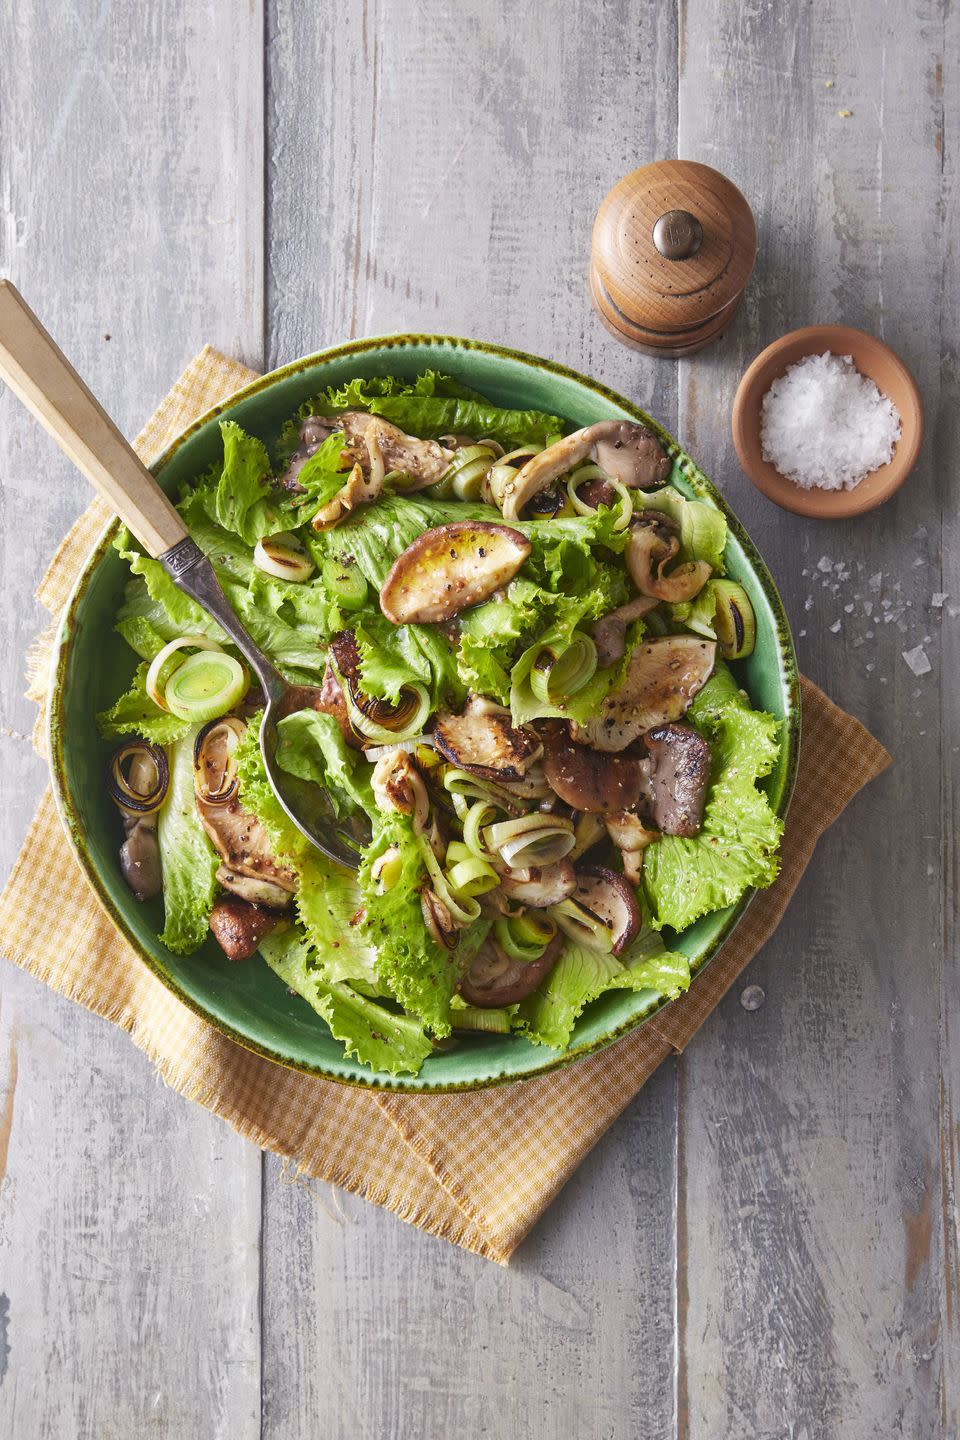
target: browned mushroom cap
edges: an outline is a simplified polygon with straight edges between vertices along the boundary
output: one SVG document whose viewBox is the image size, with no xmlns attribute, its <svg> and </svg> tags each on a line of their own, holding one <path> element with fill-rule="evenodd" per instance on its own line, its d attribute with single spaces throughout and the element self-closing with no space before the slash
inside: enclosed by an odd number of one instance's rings
<svg viewBox="0 0 960 1440">
<path fill-rule="evenodd" d="M 706 561 L 691 561 L 676 567 L 668 576 L 664 570 L 676 557 L 680 544 L 678 536 L 657 523 L 643 523 L 632 527 L 625 554 L 628 571 L 640 594 L 671 603 L 678 603 L 692 599 L 703 587 L 712 574 L 712 567 Z"/>
<path fill-rule="evenodd" d="M 558 796 L 575 810 L 599 813 L 609 813 L 632 808 L 640 797 L 642 785 L 641 761 L 602 753 L 572 742 L 565 725 L 555 722 L 543 727 L 544 747 L 544 771 L 548 781 Z"/>
<path fill-rule="evenodd" d="M 434 744 L 450 762 L 485 779 L 509 781 L 518 781 L 543 753 L 543 746 L 536 732 L 530 727 L 511 727 L 510 712 L 480 696 L 472 695 L 460 715 L 442 712 L 437 716 L 433 733 Z"/>
<path fill-rule="evenodd" d="M 419 536 L 395 561 L 380 591 L 381 612 L 394 624 L 446 621 L 463 609 L 482 602 L 515 576 L 532 550 L 529 542 L 520 532 L 502 525 L 478 521 L 459 521 L 432 529 Z"/>
<path fill-rule="evenodd" d="M 645 791 L 649 804 L 651 818 L 663 834 L 693 836 L 701 829 L 705 798 L 710 776 L 711 754 L 709 744 L 698 732 L 687 726 L 667 723 L 646 733 L 645 740 L 649 760 L 642 762 L 645 772 Z"/>
<path fill-rule="evenodd" d="M 665 636 L 639 645 L 631 657 L 623 683 L 604 698 L 595 717 L 570 729 L 576 742 L 607 752 L 620 752 L 650 728 L 680 719 L 712 673 L 715 661 L 716 644 L 691 635 Z"/>
<path fill-rule="evenodd" d="M 558 903 L 572 894 L 576 887 L 576 877 L 573 865 L 565 859 L 545 867 L 539 868 L 534 867 L 503 873 L 499 889 L 510 899 L 534 909 L 542 909 Z"/>
<path fill-rule="evenodd" d="M 664 482 L 670 470 L 670 461 L 653 432 L 637 422 L 611 420 L 598 423 L 575 432 L 534 456 L 507 481 L 501 493 L 501 508 L 505 518 L 515 520 L 536 495 L 583 460 L 590 458 L 613 479 L 629 487 L 648 489 Z"/>
<path fill-rule="evenodd" d="M 638 934 L 642 924 L 642 914 L 634 892 L 624 876 L 603 866 L 591 864 L 577 867 L 576 901 L 608 927 L 611 933 L 613 954 L 619 956 Z"/>
<path fill-rule="evenodd" d="M 217 903 L 211 912 L 209 920 L 210 929 L 228 958 L 235 961 L 245 960 L 254 954 L 263 938 L 274 930 L 281 922 L 279 916 L 239 899 L 229 899 Z"/>
<path fill-rule="evenodd" d="M 344 432 L 347 441 L 346 454 L 358 464 L 366 474 L 399 471 L 408 479 L 403 488 L 407 493 L 438 482 L 448 467 L 455 452 L 436 441 L 410 436 L 382 417 L 365 412 L 346 412 L 330 418 L 331 427 Z"/>
<path fill-rule="evenodd" d="M 516 1004 L 532 993 L 553 968 L 561 954 L 565 943 L 564 937 L 556 935 L 541 956 L 533 961 L 511 960 L 493 939 L 486 940 L 458 986 L 459 993 L 467 1003 L 479 1007 L 494 1008 Z"/>
<path fill-rule="evenodd" d="M 125 880 L 139 902 L 145 901 L 161 893 L 163 886 L 156 814 L 137 817 L 124 817 L 125 839 L 120 849 L 120 868 Z"/>
<path fill-rule="evenodd" d="M 604 616 L 591 627 L 591 634 L 597 647 L 598 667 L 605 670 L 623 658 L 627 626 L 636 619 L 641 618 L 655 608 L 661 602 L 655 597 L 642 595 Z"/>
<path fill-rule="evenodd" d="M 665 483 L 670 473 L 672 463 L 655 434 L 648 427 L 632 422 L 609 422 L 605 427 L 593 426 L 594 432 L 603 429 L 604 433 L 597 436 L 594 445 L 594 458 L 598 466 L 614 479 L 630 488 L 651 489 Z"/>
</svg>

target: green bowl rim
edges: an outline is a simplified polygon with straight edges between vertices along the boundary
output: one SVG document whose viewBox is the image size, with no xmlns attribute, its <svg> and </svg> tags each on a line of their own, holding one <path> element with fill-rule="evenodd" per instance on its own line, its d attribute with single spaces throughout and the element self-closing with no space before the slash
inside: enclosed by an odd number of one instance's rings
<svg viewBox="0 0 960 1440">
<path fill-rule="evenodd" d="M 204 1009 L 143 948 L 104 885 L 87 849 L 84 830 L 67 783 L 61 706 L 73 638 L 75 613 L 92 575 L 104 557 L 120 524 L 112 517 L 92 549 L 76 581 L 59 622 L 48 691 L 48 741 L 55 803 L 75 854 L 101 905 L 140 959 L 182 1004 L 232 1041 L 247 1050 L 284 1067 L 350 1087 L 415 1095 L 466 1092 L 534 1079 L 605 1048 L 647 1022 L 671 1001 L 664 999 L 591 1042 L 569 1048 L 518 1074 L 502 1073 L 473 1081 L 409 1081 L 371 1071 L 369 1076 L 345 1076 L 322 1066 L 288 1058 L 246 1036 Z M 176 437 L 148 467 L 157 476 L 189 438 L 230 408 L 312 367 L 364 352 L 427 346 L 475 351 L 512 360 L 577 383 L 655 429 L 673 455 L 681 454 L 684 474 L 694 490 L 709 497 L 724 514 L 764 592 L 775 620 L 788 706 L 782 729 L 788 756 L 775 813 L 785 819 L 792 798 L 798 765 L 801 719 L 799 677 L 791 630 L 778 589 L 758 549 L 720 492 L 656 418 L 602 383 L 558 362 L 501 345 L 450 335 L 396 334 L 345 342 L 297 359 L 260 376 L 207 410 Z M 724 945 L 758 891 L 750 888 L 732 909 L 724 926 L 693 972 L 699 975 Z"/>
</svg>

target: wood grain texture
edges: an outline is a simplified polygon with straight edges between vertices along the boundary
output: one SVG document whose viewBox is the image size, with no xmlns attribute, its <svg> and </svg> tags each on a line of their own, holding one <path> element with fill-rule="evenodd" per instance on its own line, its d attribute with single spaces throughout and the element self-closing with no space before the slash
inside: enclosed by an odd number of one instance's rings
<svg viewBox="0 0 960 1440">
<path fill-rule="evenodd" d="M 211 1117 L 164 1091 L 128 1039 L 6 967 L 0 985 L 0 1434 L 61 1440 L 210 1433 L 230 1440 L 457 1435 L 523 1440 L 941 1437 L 960 1434 L 960 1026 L 957 1019 L 960 621 L 958 184 L 960 15 L 940 0 L 731 6 L 718 0 L 534 3 L 361 0 L 336 12 L 288 3 L 138 6 L 83 0 L 69 11 L 49 1 L 0 13 L 0 261 L 129 434 L 205 340 L 254 363 L 278 363 L 346 336 L 410 329 L 454 331 L 542 352 L 594 374 L 662 417 L 721 484 L 770 561 L 794 623 L 803 667 L 892 746 L 898 761 L 824 841 L 784 924 L 750 973 L 767 1002 L 749 1014 L 732 994 L 682 1060 L 659 1071 L 570 1184 L 507 1272 L 425 1238 L 387 1214 L 305 1183 L 260 1157 Z M 928 443 L 914 478 L 885 509 L 847 524 L 812 524 L 775 510 L 739 473 L 728 434 L 732 392 L 747 361 L 779 332 L 813 320 L 838 320 L 880 332 L 913 368 L 927 401 Z M 598 201 L 628 170 L 673 153 L 719 167 L 744 190 L 760 222 L 760 261 L 740 312 L 720 344 L 679 365 L 636 355 L 607 335 L 586 296 L 590 232 Z M 25 600 L 87 490 L 7 394 L 0 392 L 0 785 L 6 809 L 0 863 L 7 870 L 43 782 L 18 681 L 23 653 L 43 617 Z M 919 646 L 933 669 L 916 678 L 901 656 Z"/>
<path fill-rule="evenodd" d="M 723 345 L 681 368 L 680 434 L 721 483 L 770 563 L 796 628 L 802 667 L 891 746 L 898 763 L 860 798 L 820 847 L 784 922 L 749 977 L 768 992 L 764 1008 L 748 1014 L 731 995 L 683 1059 L 681 1129 L 686 1303 L 681 1331 L 682 1433 L 692 1437 L 801 1435 L 946 1434 L 941 1415 L 942 1344 L 939 1151 L 939 1008 L 944 971 L 940 906 L 940 758 L 943 736 L 956 731 L 956 685 L 942 685 L 952 714 L 941 716 L 941 663 L 958 621 L 931 604 L 940 579 L 942 460 L 934 430 L 912 479 L 885 508 L 850 522 L 803 522 L 777 509 L 750 488 L 733 457 L 727 421 L 736 380 L 751 357 L 784 329 L 834 320 L 877 332 L 901 354 L 919 382 L 934 424 L 941 398 L 939 311 L 947 233 L 942 210 L 937 73 L 944 45 L 942 8 L 921 0 L 906 7 L 762 6 L 736 11 L 718 1 L 684 7 L 679 119 L 680 153 L 712 163 L 720 157 L 756 207 L 761 239 L 760 262 L 740 315 Z M 933 668 L 917 678 L 902 657 L 920 646 Z"/>
<path fill-rule="evenodd" d="M 590 230 L 599 200 L 622 173 L 674 147 L 676 34 L 670 8 L 635 2 L 606 9 L 600 28 L 593 3 L 526 9 L 496 7 L 479 0 L 453 8 L 374 1 L 348 11 L 333 30 L 309 7 L 271 9 L 268 27 L 268 305 L 271 364 L 314 349 L 343 335 L 420 329 L 478 336 L 550 355 L 590 371 L 673 422 L 674 368 L 636 357 L 607 336 L 586 297 Z M 264 1436 L 276 1440 L 320 1428 L 327 1438 L 480 1434 L 512 1440 L 607 1436 L 653 1439 L 674 1431 L 674 1072 L 669 1066 L 645 1089 L 507 1272 L 419 1239 L 412 1231 L 345 1198 L 348 1221 L 337 1224 L 303 1188 L 277 1185 L 278 1164 L 269 1162 L 264 1197 Z M 329 136 L 324 147 L 311 147 L 310 184 L 304 184 L 303 136 Z M 316 56 L 320 74 L 307 89 L 298 83 L 305 55 Z"/>
<path fill-rule="evenodd" d="M 185 1435 L 197 1430 L 236 1440 L 259 1436 L 259 1156 L 211 1116 L 165 1091 L 127 1037 L 4 965 L 0 1022 L 0 1130 L 6 1173 L 0 1186 L 0 1435 L 26 1440 Z M 257 5 L 137 7 L 85 0 L 74 8 L 48 4 L 0 12 L 0 197 L 0 269 L 16 282 L 128 435 L 134 433 L 184 364 L 207 339 L 257 362 L 262 352 L 262 27 Z M 44 619 L 29 598 L 68 523 L 90 500 L 89 489 L 8 391 L 0 394 L 2 724 L 0 782 L 4 803 L 0 866 L 8 871 L 43 783 L 43 768 L 27 741 L 34 708 L 21 698 L 24 651 Z"/>
</svg>

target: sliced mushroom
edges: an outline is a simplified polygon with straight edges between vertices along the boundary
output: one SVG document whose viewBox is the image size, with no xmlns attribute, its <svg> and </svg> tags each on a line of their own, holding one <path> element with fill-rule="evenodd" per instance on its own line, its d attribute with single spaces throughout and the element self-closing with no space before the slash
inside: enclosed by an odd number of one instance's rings
<svg viewBox="0 0 960 1440">
<path fill-rule="evenodd" d="M 607 827 L 604 820 L 599 813 L 591 812 L 585 812 L 575 817 L 575 835 L 576 843 L 568 858 L 574 862 L 586 853 L 607 836 Z"/>
<path fill-rule="evenodd" d="M 382 490 L 382 475 L 375 476 L 364 472 L 359 463 L 355 463 L 344 486 L 312 517 L 311 524 L 313 529 L 320 532 L 333 528 L 345 517 L 359 507 L 375 500 Z"/>
<path fill-rule="evenodd" d="M 563 932 L 577 944 L 587 948 L 620 955 L 638 934 L 642 923 L 642 915 L 634 891 L 624 876 L 600 865 L 586 865 L 577 868 L 577 887 L 574 895 L 551 912 Z"/>
<path fill-rule="evenodd" d="M 596 716 L 582 724 L 571 727 L 572 736 L 577 742 L 605 752 L 620 752 L 649 729 L 680 719 L 713 672 L 717 644 L 689 635 L 679 635 L 659 638 L 639 645 L 631 657 L 623 683 L 607 695 L 600 705 Z"/>
<path fill-rule="evenodd" d="M 287 887 L 271 879 L 240 872 L 223 863 L 216 872 L 216 879 L 221 886 L 239 898 L 252 904 L 259 905 L 278 910 L 287 909 L 293 897 Z"/>
<path fill-rule="evenodd" d="M 542 909 L 558 903 L 573 893 L 576 887 L 576 877 L 573 865 L 565 859 L 540 869 L 530 868 L 507 872 L 502 875 L 499 889 L 510 899 L 533 909 Z"/>
<path fill-rule="evenodd" d="M 449 908 L 432 889 L 426 889 L 421 894 L 421 909 L 424 921 L 428 931 L 437 944 L 447 949 L 454 949 L 458 942 L 458 932 Z"/>
<path fill-rule="evenodd" d="M 543 753 L 543 746 L 535 730 L 529 727 L 513 727 L 510 723 L 510 712 L 477 695 L 472 695 L 461 713 L 441 712 L 436 719 L 433 734 L 435 746 L 451 763 L 484 779 L 518 782 Z"/>
<path fill-rule="evenodd" d="M 712 574 L 712 567 L 706 561 L 691 561 L 678 566 L 667 576 L 665 569 L 677 556 L 680 546 L 679 536 L 661 523 L 663 517 L 657 514 L 657 523 L 643 523 L 633 526 L 625 553 L 627 568 L 635 585 L 642 595 L 654 597 L 659 601 L 679 603 L 692 599 L 703 587 Z"/>
<path fill-rule="evenodd" d="M 345 435 L 343 462 L 359 465 L 364 476 L 373 480 L 378 493 L 386 471 L 400 471 L 408 478 L 407 491 L 417 490 L 437 482 L 446 471 L 457 447 L 447 448 L 438 442 L 410 436 L 383 418 L 364 412 L 346 412 L 330 417 L 309 416 L 301 423 L 299 445 L 279 483 L 287 490 L 304 493 L 298 477 L 307 461 L 332 433 L 341 432 Z"/>
<path fill-rule="evenodd" d="M 619 811 L 633 807 L 640 797 L 643 777 L 640 760 L 604 754 L 572 741 L 565 725 L 555 722 L 541 728 L 544 739 L 544 772 L 555 793 L 575 810 L 598 813 Z"/>
<path fill-rule="evenodd" d="M 613 479 L 629 487 L 647 489 L 663 483 L 669 474 L 671 463 L 656 436 L 646 427 L 635 422 L 613 420 L 598 423 L 575 432 L 535 455 L 505 483 L 500 495 L 502 512 L 507 519 L 516 520 L 534 496 L 585 459 L 591 459 Z"/>
<path fill-rule="evenodd" d="M 626 811 L 605 817 L 606 830 L 610 838 L 621 853 L 626 878 L 634 887 L 640 883 L 645 849 L 660 838 L 660 832 L 647 827 L 636 812 Z"/>
<path fill-rule="evenodd" d="M 598 669 L 606 669 L 621 660 L 624 654 L 627 626 L 635 620 L 641 618 L 654 609 L 659 603 L 658 598 L 642 595 L 604 616 L 591 627 L 591 634 L 597 649 Z"/>
<path fill-rule="evenodd" d="M 530 553 L 530 542 L 519 532 L 503 525 L 477 521 L 459 521 L 424 532 L 396 559 L 380 591 L 381 612 L 394 624 L 446 621 L 466 607 L 481 603 L 515 576 Z"/>
<path fill-rule="evenodd" d="M 374 765 L 371 780 L 374 797 L 379 808 L 386 813 L 393 811 L 413 816 L 416 831 L 423 831 L 429 819 L 429 799 L 424 781 L 416 765 L 409 755 L 402 751 L 394 751 L 380 757 Z"/>
<path fill-rule="evenodd" d="M 246 898 L 279 907 L 289 903 L 297 887 L 297 878 L 293 870 L 279 863 L 272 853 L 268 833 L 259 818 L 244 810 L 235 794 L 225 804 L 207 801 L 197 792 L 195 803 L 203 827 L 224 864 L 218 874 L 221 884 Z M 253 890 L 261 885 L 266 888 Z"/>
<path fill-rule="evenodd" d="M 692 836 L 698 833 L 702 825 L 703 811 L 710 774 L 711 754 L 708 742 L 692 727 L 676 724 L 666 724 L 649 731 L 644 738 L 649 758 L 642 762 L 645 782 L 644 789 L 651 817 L 661 832 L 668 835 Z"/>
<path fill-rule="evenodd" d="M 350 456 L 367 474 L 376 469 L 379 457 L 387 471 L 402 472 L 408 481 L 403 487 L 406 494 L 436 483 L 442 478 L 455 454 L 455 448 L 449 449 L 435 440 L 423 439 L 409 435 L 382 417 L 363 412 L 346 412 L 332 418 L 336 428 L 344 431 Z"/>
<path fill-rule="evenodd" d="M 157 828 L 157 818 L 156 813 L 136 818 L 124 816 L 124 828 L 127 836 L 120 849 L 120 868 L 126 882 L 138 901 L 142 902 L 162 893 L 162 871 Z"/>
<path fill-rule="evenodd" d="M 278 916 L 239 899 L 231 899 L 219 902 L 214 906 L 209 919 L 209 927 L 228 959 L 236 961 L 246 960 L 256 952 L 262 939 L 276 929 L 281 920 Z"/>
<path fill-rule="evenodd" d="M 548 945 L 540 957 L 532 961 L 511 960 L 492 937 L 486 940 L 457 988 L 466 1003 L 479 1007 L 497 1008 L 518 1003 L 532 993 L 553 968 L 562 953 L 566 941 L 558 934 Z"/>
<path fill-rule="evenodd" d="M 612 952 L 618 956 L 626 949 L 639 932 L 642 924 L 642 914 L 633 889 L 623 876 L 602 865 L 578 866 L 576 898 L 588 909 L 610 927 L 613 939 Z"/>
</svg>

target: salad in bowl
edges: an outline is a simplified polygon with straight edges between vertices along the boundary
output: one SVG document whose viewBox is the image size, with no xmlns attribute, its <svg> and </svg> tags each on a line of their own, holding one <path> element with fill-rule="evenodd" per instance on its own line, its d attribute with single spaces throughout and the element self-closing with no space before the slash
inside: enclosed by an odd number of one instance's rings
<svg viewBox="0 0 960 1440">
<path fill-rule="evenodd" d="M 564 1052 L 585 1010 L 613 990 L 673 999 L 690 985 L 690 961 L 677 939 L 701 918 L 729 908 L 776 877 L 782 821 L 761 784 L 780 760 L 781 725 L 741 688 L 737 667 L 753 650 L 757 623 L 747 589 L 726 574 L 727 518 L 711 499 L 686 497 L 674 483 L 676 458 L 662 432 L 638 420 L 607 419 L 575 429 L 562 415 L 504 406 L 449 376 L 428 369 L 411 379 L 379 374 L 330 385 L 302 404 L 273 446 L 232 419 L 221 421 L 222 458 L 179 494 L 178 509 L 251 635 L 289 681 L 313 687 L 309 708 L 291 708 L 278 723 L 277 762 L 299 792 L 355 835 L 357 870 L 329 862 L 288 819 L 267 780 L 257 739 L 263 699 L 222 629 L 122 530 L 113 544 L 130 569 L 115 627 L 137 662 L 131 682 L 98 716 L 99 735 L 115 744 L 108 775 L 116 812 L 117 865 L 139 902 L 163 901 L 162 945 L 187 957 L 214 938 L 229 961 L 271 967 L 359 1064 L 392 1076 L 415 1076 L 438 1049 L 493 1034 Z"/>
</svg>

